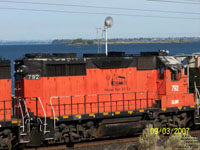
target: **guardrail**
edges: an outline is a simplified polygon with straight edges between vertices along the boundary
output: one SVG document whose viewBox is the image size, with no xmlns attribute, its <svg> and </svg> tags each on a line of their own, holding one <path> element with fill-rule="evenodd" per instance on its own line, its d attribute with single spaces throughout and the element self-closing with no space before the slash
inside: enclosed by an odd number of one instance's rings
<svg viewBox="0 0 200 150">
<path fill-rule="evenodd" d="M 12 100 L 0 100 L 0 121 L 4 121 L 11 120 L 12 110 Z"/>
<path fill-rule="evenodd" d="M 54 126 L 55 124 L 55 118 L 58 116 L 80 114 L 98 113 L 105 112 L 127 111 L 130 110 L 147 109 L 151 107 L 152 107 L 153 103 L 157 98 L 158 100 L 158 91 L 147 91 L 145 92 L 139 92 L 119 93 L 101 94 L 85 95 L 65 96 L 54 96 L 50 97 L 50 108 L 51 114 L 54 118 Z"/>
</svg>

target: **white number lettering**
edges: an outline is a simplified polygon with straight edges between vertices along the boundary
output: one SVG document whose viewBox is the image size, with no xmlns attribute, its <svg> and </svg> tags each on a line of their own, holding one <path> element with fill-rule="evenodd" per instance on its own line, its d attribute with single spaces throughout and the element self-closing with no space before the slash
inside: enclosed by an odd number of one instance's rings
<svg viewBox="0 0 200 150">
<path fill-rule="evenodd" d="M 35 79 L 35 75 L 32 75 L 32 79 Z"/>
<path fill-rule="evenodd" d="M 30 74 L 26 75 L 26 78 L 30 80 L 39 80 L 40 79 L 40 75 L 38 74 Z"/>
<path fill-rule="evenodd" d="M 172 85 L 172 91 L 179 91 L 179 85 Z"/>
<path fill-rule="evenodd" d="M 179 104 L 179 100 L 172 100 L 172 104 Z"/>
<path fill-rule="evenodd" d="M 40 76 L 37 74 L 36 73 L 36 78 L 34 78 L 38 80 Z"/>
<path fill-rule="evenodd" d="M 31 79 L 31 75 L 29 73 L 28 75 L 28 79 Z"/>
</svg>

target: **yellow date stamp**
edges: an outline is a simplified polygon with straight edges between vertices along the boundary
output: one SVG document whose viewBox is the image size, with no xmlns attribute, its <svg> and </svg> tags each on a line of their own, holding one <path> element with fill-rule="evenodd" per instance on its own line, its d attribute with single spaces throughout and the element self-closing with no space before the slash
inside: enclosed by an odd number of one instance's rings
<svg viewBox="0 0 200 150">
<path fill-rule="evenodd" d="M 165 135 L 176 134 L 174 135 L 179 134 L 188 134 L 190 129 L 191 128 L 151 128 L 150 131 L 151 134 L 161 134 Z"/>
</svg>

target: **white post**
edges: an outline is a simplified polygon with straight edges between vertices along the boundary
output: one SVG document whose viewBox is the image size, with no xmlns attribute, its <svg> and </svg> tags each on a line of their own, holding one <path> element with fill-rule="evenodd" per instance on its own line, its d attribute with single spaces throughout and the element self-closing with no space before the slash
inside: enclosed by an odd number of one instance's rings
<svg viewBox="0 0 200 150">
<path fill-rule="evenodd" d="M 107 41 L 107 28 L 106 27 L 104 28 L 105 34 L 105 51 L 107 57 L 108 54 Z"/>
<path fill-rule="evenodd" d="M 187 69 L 188 83 L 188 94 L 190 89 L 189 85 L 190 79 L 189 80 L 190 76 L 190 71 L 189 73 L 190 69 L 190 62 L 191 58 L 189 56 L 187 61 L 188 65 L 187 63 Z"/>
</svg>

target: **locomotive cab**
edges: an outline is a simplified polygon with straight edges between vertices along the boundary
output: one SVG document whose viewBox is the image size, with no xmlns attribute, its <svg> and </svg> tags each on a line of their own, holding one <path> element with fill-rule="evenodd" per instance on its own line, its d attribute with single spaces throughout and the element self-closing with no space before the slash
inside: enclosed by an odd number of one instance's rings
<svg viewBox="0 0 200 150">
<path fill-rule="evenodd" d="M 161 67 L 159 70 L 159 80 L 158 85 L 162 102 L 162 108 L 164 109 L 168 108 L 172 108 L 176 107 L 181 108 L 185 106 L 191 106 L 195 105 L 195 103 L 194 94 L 189 94 L 188 88 L 188 84 L 187 75 L 184 75 L 183 70 L 183 66 L 178 60 L 171 56 L 159 56 L 158 59 L 163 63 L 164 67 Z M 190 99 L 190 101 L 186 101 L 189 99 Z"/>
</svg>

